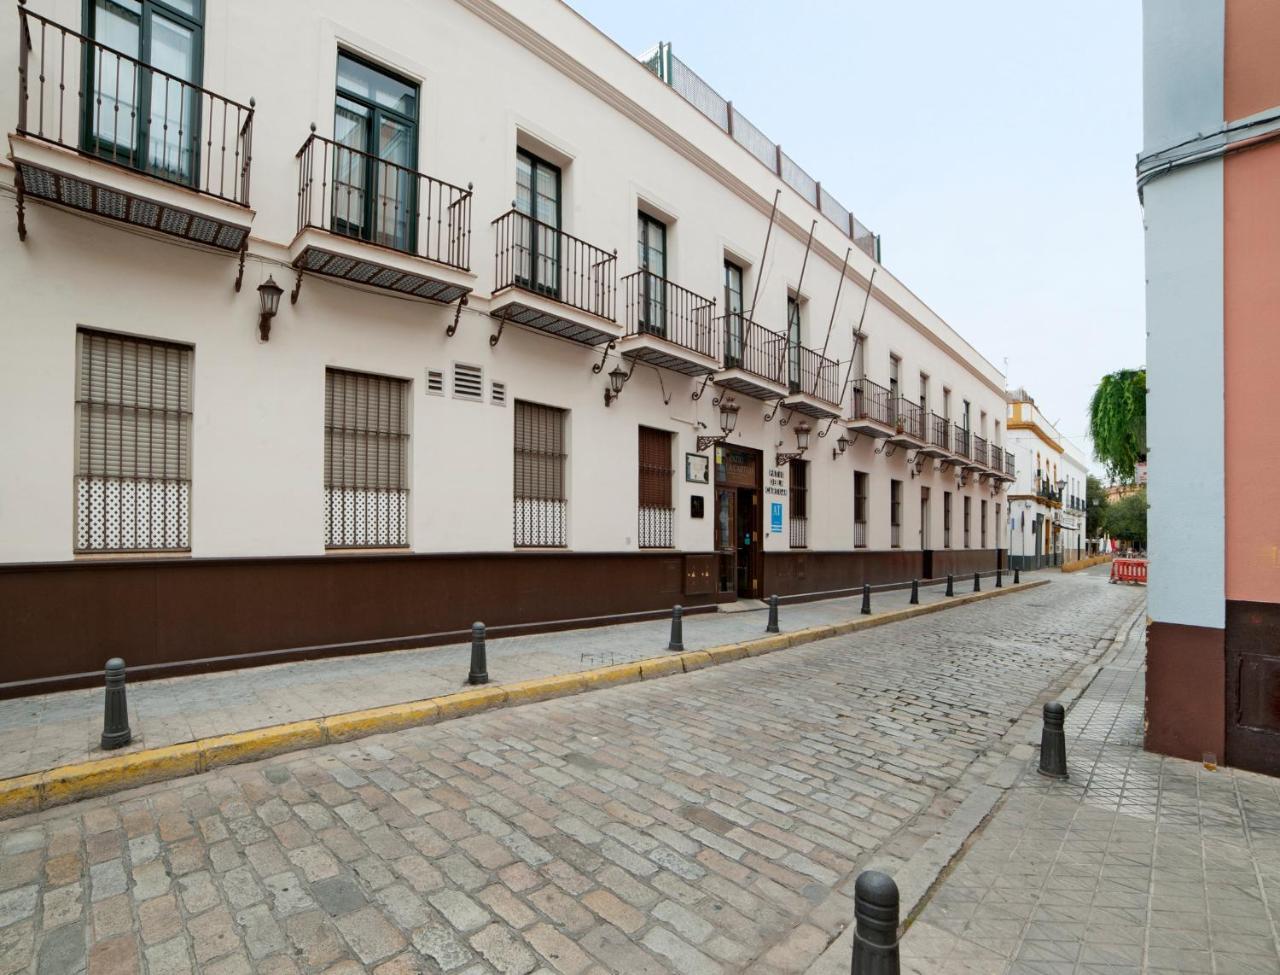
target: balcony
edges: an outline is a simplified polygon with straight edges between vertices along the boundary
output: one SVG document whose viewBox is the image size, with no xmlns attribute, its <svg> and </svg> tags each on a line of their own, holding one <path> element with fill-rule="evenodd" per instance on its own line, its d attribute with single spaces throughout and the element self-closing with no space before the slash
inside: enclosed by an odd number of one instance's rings
<svg viewBox="0 0 1280 975">
<path fill-rule="evenodd" d="M 953 423 L 953 437 L 952 441 L 953 447 L 952 451 L 962 468 L 970 466 L 969 462 L 971 458 L 971 435 L 969 430 Z"/>
<path fill-rule="evenodd" d="M 921 451 L 924 455 L 940 458 L 947 458 L 951 455 L 950 436 L 950 422 L 945 418 L 930 412 L 926 418 L 926 439 Z"/>
<path fill-rule="evenodd" d="M 495 244 L 495 287 L 490 315 L 504 324 L 513 323 L 592 346 L 615 341 L 623 336 L 616 320 L 617 277 L 616 255 L 513 209 L 492 221 Z"/>
<path fill-rule="evenodd" d="M 720 329 L 716 328 L 713 318 L 715 303 L 651 272 L 640 270 L 622 278 L 625 306 L 625 334 L 619 345 L 622 356 L 689 376 L 700 377 L 719 370 Z"/>
<path fill-rule="evenodd" d="M 864 377 L 855 382 L 853 393 L 853 412 L 847 424 L 849 430 L 883 440 L 896 433 L 894 398 L 888 389 Z"/>
<path fill-rule="evenodd" d="M 25 200 L 29 198 L 224 252 L 237 252 L 245 246 L 254 213 L 249 208 L 249 181 L 254 109 L 152 66 L 19 6 L 18 106 L 16 131 L 9 136 L 10 156 L 16 169 L 19 238 L 26 240 Z"/>
<path fill-rule="evenodd" d="M 321 275 L 354 285 L 445 304 L 460 300 L 472 290 L 469 270 L 472 192 L 319 135 L 313 131 L 296 154 L 298 176 L 297 233 L 290 247 L 290 264 L 300 273 Z"/>
<path fill-rule="evenodd" d="M 782 399 L 789 391 L 784 371 L 787 342 L 785 336 L 778 334 L 738 313 L 715 318 L 715 328 L 723 337 L 723 369 L 715 374 L 714 381 L 717 385 L 760 400 Z"/>
<path fill-rule="evenodd" d="M 894 432 L 887 438 L 890 443 L 907 448 L 921 448 L 925 445 L 924 415 L 920 406 L 904 397 L 897 397 L 893 402 L 893 420 Z"/>
<path fill-rule="evenodd" d="M 802 345 L 790 344 L 787 349 L 787 380 L 790 393 L 782 405 L 814 419 L 836 419 L 842 414 L 839 363 Z"/>
<path fill-rule="evenodd" d="M 972 442 L 971 464 L 965 465 L 972 469 L 985 474 L 988 467 L 988 441 L 983 437 L 973 434 Z"/>
<path fill-rule="evenodd" d="M 1001 479 L 1012 482 L 1016 479 L 1016 467 L 1014 454 L 1008 451 L 1004 452 Z"/>
</svg>

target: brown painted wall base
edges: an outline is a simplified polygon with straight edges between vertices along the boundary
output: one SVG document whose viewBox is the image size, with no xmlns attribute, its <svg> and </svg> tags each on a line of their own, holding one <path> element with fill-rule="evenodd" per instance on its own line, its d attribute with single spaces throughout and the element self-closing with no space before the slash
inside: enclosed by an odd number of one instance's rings
<svg viewBox="0 0 1280 975">
<path fill-rule="evenodd" d="M 764 560 L 764 593 L 783 596 L 856 590 L 867 582 L 873 586 L 896 583 L 908 583 L 913 579 L 923 579 L 923 559 L 920 550 L 883 550 L 766 552 Z M 985 572 L 994 571 L 998 564 L 999 550 L 937 550 L 933 554 L 933 578 L 941 578 L 950 573 L 960 579 L 977 571 Z"/>
<path fill-rule="evenodd" d="M 1228 600 L 1226 604 L 1225 650 L 1226 654 L 1226 762 L 1233 766 L 1272 775 L 1280 775 L 1280 604 Z"/>
<path fill-rule="evenodd" d="M 1222 762 L 1228 761 L 1225 741 L 1224 692 L 1224 630 L 1152 621 L 1147 628 L 1146 718 L 1145 747 L 1151 751 L 1199 762 L 1209 753 Z"/>
</svg>

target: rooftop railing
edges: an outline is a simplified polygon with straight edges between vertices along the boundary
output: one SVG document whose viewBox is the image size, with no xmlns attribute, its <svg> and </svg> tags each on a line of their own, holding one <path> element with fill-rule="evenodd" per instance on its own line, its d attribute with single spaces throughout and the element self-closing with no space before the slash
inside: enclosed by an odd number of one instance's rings
<svg viewBox="0 0 1280 975">
<path fill-rule="evenodd" d="M 510 287 L 515 287 L 611 321 L 616 321 L 616 299 L 617 295 L 616 254 L 586 242 L 555 227 L 538 221 L 515 208 L 492 221 L 495 244 L 495 292 Z"/>
</svg>

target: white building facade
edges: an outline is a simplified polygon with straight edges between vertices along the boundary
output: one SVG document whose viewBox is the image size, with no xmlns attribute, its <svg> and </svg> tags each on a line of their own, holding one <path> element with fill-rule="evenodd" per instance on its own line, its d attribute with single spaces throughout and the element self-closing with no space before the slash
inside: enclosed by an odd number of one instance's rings
<svg viewBox="0 0 1280 975">
<path fill-rule="evenodd" d="M 1023 569 L 1057 566 L 1081 557 L 1088 552 L 1085 510 L 1087 465 L 1078 450 L 1062 439 L 1054 425 L 1047 420 L 1025 389 L 1015 389 L 1008 393 L 1007 443 L 1013 459 L 1016 478 L 1008 493 L 1009 520 L 1006 526 L 1010 564 Z"/>
<path fill-rule="evenodd" d="M 14 193 L 0 269 L 11 312 L 0 321 L 0 404 L 14 421 L 0 432 L 12 474 L 0 480 L 0 603 L 0 644 L 18 652 L 11 693 L 80 681 L 118 653 L 150 674 L 454 641 L 478 618 L 500 632 L 617 619 L 776 593 L 799 596 L 997 567 L 1013 460 L 1004 449 L 1004 377 L 876 260 L 879 243 L 831 195 L 731 107 L 688 100 L 692 75 L 662 47 L 644 64 L 553 0 L 434 0 L 373 15 L 338 2 L 32 0 L 7 16 L 0 104 L 9 149 L 3 182 Z"/>
</svg>

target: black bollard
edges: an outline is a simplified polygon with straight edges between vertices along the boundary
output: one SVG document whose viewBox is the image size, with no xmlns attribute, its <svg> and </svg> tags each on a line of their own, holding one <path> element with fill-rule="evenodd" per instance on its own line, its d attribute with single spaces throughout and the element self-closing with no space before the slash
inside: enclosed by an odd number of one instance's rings
<svg viewBox="0 0 1280 975">
<path fill-rule="evenodd" d="M 973 592 L 981 592 L 980 577 L 980 573 L 975 571 L 973 579 Z"/>
<path fill-rule="evenodd" d="M 474 685 L 488 684 L 489 680 L 487 672 L 486 647 L 486 636 L 485 625 L 481 622 L 475 622 L 472 626 L 472 641 L 470 670 L 467 680 L 467 684 Z"/>
<path fill-rule="evenodd" d="M 675 605 L 672 611 L 670 643 L 669 641 L 668 651 L 684 651 L 684 646 L 682 640 L 682 606 Z"/>
<path fill-rule="evenodd" d="M 114 749 L 122 747 L 130 743 L 132 737 L 128 719 L 126 692 L 126 666 L 124 660 L 117 657 L 107 661 L 105 669 L 105 698 L 103 731 L 101 737 L 101 748 L 106 749 Z"/>
<path fill-rule="evenodd" d="M 1062 704 L 1057 702 L 1049 702 L 1044 705 L 1040 761 L 1038 771 L 1046 777 L 1064 780 L 1068 778 L 1064 724 L 1065 710 Z"/>
<path fill-rule="evenodd" d="M 909 603 L 909 605 L 919 605 L 919 597 L 918 580 L 913 579 L 911 589 L 911 593 Z"/>
<path fill-rule="evenodd" d="M 852 955 L 852 975 L 899 975 L 900 969 L 898 929 L 899 919 L 899 891 L 893 879 L 883 872 L 868 870 L 858 875 L 855 884 L 855 927 Z"/>
<path fill-rule="evenodd" d="M 1015 565 L 1013 583 L 1016 585 L 1020 584 L 1019 567 Z"/>
<path fill-rule="evenodd" d="M 945 592 L 945 597 L 950 597 L 954 596 L 954 582 L 952 574 L 948 574 L 947 579 L 947 584 Z"/>
<path fill-rule="evenodd" d="M 871 592 L 869 584 L 864 582 L 862 593 L 862 603 L 860 612 L 864 615 L 869 615 L 872 613 L 871 606 Z"/>
<path fill-rule="evenodd" d="M 1002 575 L 1001 569 L 998 567 L 996 571 L 995 584 L 995 588 L 1003 588 Z"/>
<path fill-rule="evenodd" d="M 778 618 L 778 596 L 775 594 L 770 596 L 768 601 L 769 607 L 769 616 L 766 631 L 772 633 L 776 633 L 780 632 Z"/>
</svg>

